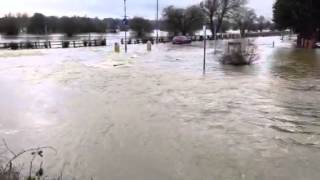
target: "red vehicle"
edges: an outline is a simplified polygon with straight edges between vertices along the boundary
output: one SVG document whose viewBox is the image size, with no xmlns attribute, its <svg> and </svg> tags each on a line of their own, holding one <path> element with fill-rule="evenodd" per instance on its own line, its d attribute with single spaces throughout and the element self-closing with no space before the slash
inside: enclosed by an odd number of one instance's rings
<svg viewBox="0 0 320 180">
<path fill-rule="evenodd" d="M 189 44 L 193 41 L 191 39 L 185 36 L 177 36 L 173 38 L 172 43 L 175 44 Z"/>
</svg>

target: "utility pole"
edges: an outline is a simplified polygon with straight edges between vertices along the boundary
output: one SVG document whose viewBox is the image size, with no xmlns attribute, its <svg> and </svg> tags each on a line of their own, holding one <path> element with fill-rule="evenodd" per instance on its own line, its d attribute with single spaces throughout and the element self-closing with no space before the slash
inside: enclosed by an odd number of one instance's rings
<svg viewBox="0 0 320 180">
<path fill-rule="evenodd" d="M 48 38 L 49 40 L 48 33 L 48 27 L 46 23 L 45 28 L 45 30 L 46 42 L 48 46 Z"/>
<path fill-rule="evenodd" d="M 217 46 L 217 22 L 215 22 L 214 25 L 214 54 L 216 54 Z"/>
<path fill-rule="evenodd" d="M 206 72 L 206 57 L 207 41 L 207 32 L 206 34 L 207 29 L 206 22 L 204 22 L 203 29 L 204 42 L 203 43 L 204 52 L 203 57 L 203 73 L 205 76 Z M 203 3 L 205 4 L 205 0 Z"/>
<path fill-rule="evenodd" d="M 127 13 L 126 0 L 124 0 L 124 19 L 125 33 L 125 53 L 127 53 L 127 27 L 128 23 L 127 20 L 128 22 L 127 17 Z"/>
<path fill-rule="evenodd" d="M 157 7 L 156 22 L 156 43 L 160 42 L 159 41 L 159 28 L 160 30 L 159 25 L 159 0 L 157 0 Z"/>
<path fill-rule="evenodd" d="M 206 56 L 207 42 L 206 43 L 207 39 L 207 33 L 206 35 L 207 28 L 205 24 L 203 27 L 204 43 L 203 45 L 204 47 L 203 63 L 203 74 L 207 73 L 206 72 Z"/>
</svg>

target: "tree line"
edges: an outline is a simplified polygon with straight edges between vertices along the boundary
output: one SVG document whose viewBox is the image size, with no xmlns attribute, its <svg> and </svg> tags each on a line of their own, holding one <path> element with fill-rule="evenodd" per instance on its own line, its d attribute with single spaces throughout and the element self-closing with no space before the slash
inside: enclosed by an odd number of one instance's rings
<svg viewBox="0 0 320 180">
<path fill-rule="evenodd" d="M 164 9 L 163 14 L 163 19 L 165 23 L 166 28 L 165 29 L 175 35 L 180 34 L 184 35 L 191 34 L 201 29 L 204 24 L 206 24 L 213 34 L 225 32 L 230 29 L 240 30 L 242 36 L 244 36 L 247 31 L 253 31 L 274 30 L 275 26 L 272 22 L 263 16 L 257 16 L 254 10 L 246 7 L 247 1 L 245 0 L 206 0 L 199 5 L 196 4 L 186 8 L 177 8 L 173 6 L 170 6 Z"/>
<path fill-rule="evenodd" d="M 36 12 L 33 16 L 29 17 L 25 14 L 19 14 L 15 15 L 11 14 L 6 15 L 0 19 L 0 33 L 7 35 L 17 35 L 22 32 L 32 34 L 60 33 L 64 33 L 70 36 L 81 33 L 102 33 L 106 32 L 108 26 L 108 31 L 116 31 L 121 23 L 120 19 L 105 18 L 105 19 L 94 18 L 74 16 L 75 17 L 66 17 L 46 16 Z"/>
<path fill-rule="evenodd" d="M 224 32 L 230 29 L 240 29 L 241 35 L 244 36 L 247 31 L 261 31 L 265 29 L 274 29 L 273 23 L 262 16 L 258 17 L 254 11 L 246 7 L 247 0 L 205 0 L 204 3 L 192 5 L 192 6 L 184 8 L 179 8 L 171 6 L 164 8 L 160 22 L 160 29 L 168 32 L 172 35 L 192 35 L 197 31 L 202 29 L 203 24 L 207 24 L 213 35 L 220 32 Z M 37 12 L 33 16 L 29 17 L 25 14 L 20 14 L 14 15 L 10 14 L 6 15 L 0 19 L 0 33 L 8 35 L 16 35 L 20 33 L 39 34 L 63 33 L 69 36 L 81 33 L 96 33 L 115 32 L 118 30 L 126 30 L 131 29 L 136 37 L 147 37 L 157 26 L 155 21 L 150 20 L 140 17 L 135 17 L 128 20 L 128 24 L 124 25 L 123 20 L 119 19 L 108 18 L 102 19 L 76 16 L 72 17 L 66 17 L 46 16 Z"/>
<path fill-rule="evenodd" d="M 275 30 L 275 26 L 274 23 L 263 16 L 258 16 L 253 9 L 247 8 L 247 0 L 206 0 L 202 3 L 193 5 L 185 8 L 178 8 L 174 6 L 169 6 L 163 9 L 162 18 L 160 22 L 160 29 L 169 32 L 170 36 L 181 35 L 192 35 L 196 32 L 202 29 L 203 25 L 207 25 L 213 36 L 217 33 L 222 33 L 227 31 L 231 29 L 236 30 L 240 30 L 241 35 L 243 38 L 248 31 L 252 31 Z M 133 29 L 134 31 L 145 32 L 143 33 L 150 32 L 154 29 L 148 28 L 147 32 L 145 27 L 153 27 L 149 24 L 153 22 L 147 21 L 138 23 L 140 24 L 140 28 Z M 136 21 L 135 17 L 132 21 Z"/>
</svg>

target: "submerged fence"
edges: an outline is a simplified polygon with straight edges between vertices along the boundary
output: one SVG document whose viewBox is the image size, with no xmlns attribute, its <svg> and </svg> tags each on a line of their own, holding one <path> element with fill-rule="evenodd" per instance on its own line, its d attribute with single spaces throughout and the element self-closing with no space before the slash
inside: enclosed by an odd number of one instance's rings
<svg viewBox="0 0 320 180">
<path fill-rule="evenodd" d="M 196 35 L 190 36 L 191 40 L 194 41 L 202 41 L 206 38 L 208 40 L 212 40 L 219 39 L 217 40 L 232 39 L 238 39 L 242 38 L 240 34 L 236 33 L 220 33 L 215 36 L 213 36 L 207 35 L 209 36 Z M 284 33 L 276 31 L 277 32 L 260 32 L 246 33 L 245 37 L 248 38 L 260 37 L 273 36 L 280 36 L 289 33 Z M 150 38 L 140 39 L 132 38 L 128 38 L 127 40 L 127 44 L 144 44 L 148 42 L 149 40 L 152 43 L 156 42 L 156 38 Z M 161 43 L 167 43 L 172 41 L 173 37 L 159 37 L 158 42 Z M 123 37 L 121 37 L 121 44 L 124 44 L 125 41 Z"/>
<path fill-rule="evenodd" d="M 18 42 L 12 42 L 0 43 L 0 49 L 10 49 L 14 50 L 25 49 L 40 49 L 63 48 L 73 48 L 88 47 L 107 46 L 107 42 L 109 43 L 108 45 L 112 45 L 116 42 L 121 42 L 119 43 L 124 44 L 125 42 L 124 38 L 117 36 L 116 39 L 112 39 L 112 38 L 108 40 L 108 35 L 105 39 L 81 40 L 43 40 L 39 41 L 39 40 L 28 41 Z M 236 33 L 221 33 L 214 36 L 210 36 L 194 35 L 190 37 L 192 41 L 202 41 L 206 38 L 208 40 L 212 40 L 217 39 L 221 40 L 228 39 L 237 39 L 241 38 L 241 35 Z M 157 42 L 160 43 L 166 43 L 171 42 L 173 37 L 163 36 L 165 37 L 159 37 L 158 40 L 154 37 L 146 38 L 127 38 L 127 44 L 146 44 L 149 40 L 153 44 Z M 280 32 L 257 32 L 255 33 L 246 33 L 246 37 L 275 36 L 279 36 L 284 34 Z"/>
<path fill-rule="evenodd" d="M 102 46 L 106 46 L 106 39 L 97 39 L 95 40 L 75 40 L 67 41 L 69 40 L 55 41 L 34 41 L 16 42 L 0 43 L 0 49 L 10 49 L 14 50 L 23 49 L 41 49 L 60 48 L 78 48 L 83 47 Z"/>
</svg>

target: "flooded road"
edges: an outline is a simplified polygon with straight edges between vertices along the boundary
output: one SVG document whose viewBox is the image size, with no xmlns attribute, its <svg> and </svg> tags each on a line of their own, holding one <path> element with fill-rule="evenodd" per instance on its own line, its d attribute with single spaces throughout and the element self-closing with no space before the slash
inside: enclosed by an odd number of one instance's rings
<svg viewBox="0 0 320 180">
<path fill-rule="evenodd" d="M 207 74 L 202 74 L 202 50 L 200 42 L 189 46 L 157 45 L 151 53 L 147 53 L 144 46 L 131 46 L 128 55 L 111 53 L 111 49 L 100 48 L 21 51 L 0 51 L 0 137 L 5 138 L 11 148 L 17 151 L 30 147 L 49 145 L 57 148 L 58 154 L 47 152 L 44 166 L 50 176 L 57 176 L 62 170 L 65 179 L 84 179 L 139 180 L 143 179 L 162 180 L 209 180 L 213 179 L 244 180 L 317 180 L 320 176 L 320 51 L 293 49 L 288 42 L 281 42 L 277 36 L 273 38 L 260 38 L 256 40 L 260 59 L 253 66 L 237 67 L 219 65 L 218 58 L 221 54 L 223 41 L 219 42 L 216 56 L 213 49 L 214 42 L 209 45 Z M 276 41 L 276 48 L 272 48 L 272 41 Z"/>
</svg>

